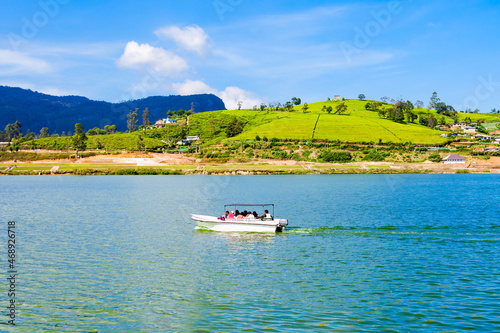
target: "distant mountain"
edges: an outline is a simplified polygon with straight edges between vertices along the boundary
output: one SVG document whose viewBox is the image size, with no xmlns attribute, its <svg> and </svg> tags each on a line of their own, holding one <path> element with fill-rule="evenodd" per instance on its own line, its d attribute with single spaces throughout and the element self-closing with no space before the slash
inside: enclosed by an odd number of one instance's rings
<svg viewBox="0 0 500 333">
<path fill-rule="evenodd" d="M 146 107 L 150 110 L 149 118 L 152 123 L 161 118 L 165 118 L 168 110 L 176 111 L 180 109 L 191 110 L 191 103 L 194 103 L 194 109 L 196 113 L 200 112 L 226 109 L 222 100 L 217 96 L 210 94 L 204 94 L 185 96 L 157 96 L 120 103 L 112 103 L 101 101 L 95 101 L 79 96 L 53 96 L 15 87 L 0 86 L 0 130 L 3 130 L 8 123 L 21 122 L 23 134 L 27 129 L 38 134 L 41 128 L 48 126 L 50 133 L 57 133 L 73 131 L 75 123 L 82 123 L 85 130 L 95 127 L 102 128 L 106 125 L 116 125 L 119 131 L 126 131 L 127 114 L 132 110 L 139 108 L 139 120 L 138 124 L 142 124 L 142 112 Z"/>
</svg>

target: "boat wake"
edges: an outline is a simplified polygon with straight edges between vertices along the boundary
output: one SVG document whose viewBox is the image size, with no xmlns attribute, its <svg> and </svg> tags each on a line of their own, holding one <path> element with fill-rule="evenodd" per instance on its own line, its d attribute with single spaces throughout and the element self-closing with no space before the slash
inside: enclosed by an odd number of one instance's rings
<svg viewBox="0 0 500 333">
<path fill-rule="evenodd" d="M 369 227 L 341 226 L 305 227 L 295 226 L 287 228 L 284 232 L 286 234 L 295 234 L 311 236 L 326 236 L 330 235 L 347 236 L 370 237 L 403 236 L 414 237 L 423 236 L 439 238 L 457 237 L 463 239 L 463 237 L 479 236 L 494 241 L 500 241 L 500 229 L 495 225 L 487 228 L 481 227 L 475 228 L 470 226 L 455 228 L 444 226 L 440 227 L 428 226 L 398 226 L 388 225 L 386 226 Z"/>
</svg>

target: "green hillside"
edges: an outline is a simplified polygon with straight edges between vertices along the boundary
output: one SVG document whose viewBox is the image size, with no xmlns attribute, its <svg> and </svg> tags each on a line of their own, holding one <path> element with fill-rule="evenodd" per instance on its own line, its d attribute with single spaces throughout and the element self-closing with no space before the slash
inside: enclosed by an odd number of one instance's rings
<svg viewBox="0 0 500 333">
<path fill-rule="evenodd" d="M 311 103 L 306 113 L 302 111 L 302 105 L 295 106 L 292 112 L 246 110 L 232 111 L 216 111 L 193 115 L 190 120 L 189 133 L 193 135 L 198 135 L 213 144 L 226 138 L 225 128 L 228 122 L 236 118 L 245 124 L 242 133 L 229 140 L 240 140 L 253 139 L 257 136 L 270 138 L 309 140 L 313 138 L 319 140 L 350 142 L 389 142 L 398 143 L 411 142 L 415 144 L 442 144 L 447 140 L 440 136 L 441 132 L 416 123 L 398 123 L 378 116 L 378 112 L 365 110 L 365 106 L 368 101 L 352 100 L 346 100 L 347 114 L 333 114 L 339 101 L 330 101 Z M 330 115 L 323 111 L 323 106 L 332 106 L 334 110 Z M 469 115 L 472 119 L 479 118 L 477 114 L 460 114 L 460 120 Z M 488 121 L 498 116 L 486 114 L 479 114 Z M 414 109 L 416 113 L 429 113 L 428 109 Z M 454 122 L 451 118 L 445 117 L 447 123 Z M 430 112 L 435 114 L 436 118 L 442 118 L 431 110 Z"/>
<path fill-rule="evenodd" d="M 189 135 L 200 137 L 204 147 L 228 141 L 253 140 L 258 136 L 263 139 L 296 140 L 308 141 L 312 140 L 349 143 L 408 143 L 428 145 L 437 145 L 446 143 L 449 139 L 439 136 L 445 132 L 433 129 L 419 124 L 418 119 L 413 123 L 397 122 L 379 116 L 378 111 L 369 111 L 365 109 L 366 103 L 374 101 L 346 100 L 347 110 L 342 114 L 335 114 L 336 107 L 343 101 L 327 101 L 308 104 L 309 108 L 304 113 L 302 105 L 294 106 L 294 110 L 290 111 L 233 110 L 215 111 L 194 114 L 189 117 L 189 124 L 182 120 L 165 128 L 142 130 L 131 133 L 120 133 L 109 135 L 89 136 L 87 149 L 126 150 L 132 151 L 143 150 L 154 150 L 161 147 L 173 147 L 175 142 Z M 29 147 L 64 150 L 72 145 L 70 137 L 51 137 L 37 140 L 34 146 L 32 142 L 24 143 Z M 463 122 L 467 118 L 474 122 L 480 120 L 489 124 L 494 128 L 500 120 L 500 114 L 487 114 L 459 113 L 458 120 Z M 432 114 L 442 122 L 444 118 L 433 110 L 415 108 L 413 112 L 418 115 Z M 231 128 L 231 124 L 238 124 L 243 130 L 234 132 L 228 138 L 228 127 Z M 333 111 L 329 114 L 323 110 L 331 105 Z M 455 122 L 451 117 L 444 117 L 446 123 Z M 391 106 L 386 103 L 382 108 Z"/>
</svg>

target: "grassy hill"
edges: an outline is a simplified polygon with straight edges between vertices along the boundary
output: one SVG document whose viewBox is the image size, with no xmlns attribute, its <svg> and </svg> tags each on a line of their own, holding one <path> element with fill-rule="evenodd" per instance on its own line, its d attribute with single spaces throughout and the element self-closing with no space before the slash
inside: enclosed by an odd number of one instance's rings
<svg viewBox="0 0 500 333">
<path fill-rule="evenodd" d="M 242 140 L 253 139 L 257 136 L 268 138 L 310 140 L 310 139 L 349 142 L 385 142 L 401 143 L 410 142 L 416 144 L 441 144 L 446 142 L 446 138 L 441 137 L 442 132 L 414 123 L 398 123 L 378 116 L 378 112 L 365 110 L 365 104 L 370 101 L 346 100 L 348 114 L 328 114 L 322 111 L 323 106 L 332 106 L 334 110 L 340 101 L 327 101 L 308 104 L 309 108 L 305 114 L 302 110 L 302 105 L 296 106 L 293 112 L 262 111 L 258 110 L 216 111 L 194 115 L 190 118 L 189 135 L 199 135 L 210 143 L 215 143 L 226 139 L 225 130 L 227 123 L 236 118 L 245 124 L 243 132 L 229 140 Z M 460 113 L 460 120 L 470 117 L 473 121 L 483 119 L 488 122 L 498 121 L 498 115 L 490 114 L 466 114 Z M 442 118 L 432 110 L 422 109 L 414 109 L 415 112 L 426 113 L 430 112 L 435 114 L 436 118 Z M 445 117 L 447 123 L 454 122 L 451 118 Z"/>
<path fill-rule="evenodd" d="M 188 126 L 183 119 L 175 125 L 171 125 L 165 128 L 108 135 L 89 136 L 88 149 L 126 150 L 134 151 L 146 149 L 151 150 L 160 147 L 165 147 L 168 142 L 172 143 L 188 135 L 199 135 L 205 147 L 221 142 L 246 140 L 266 137 L 270 140 L 274 138 L 282 140 L 298 140 L 309 141 L 313 139 L 320 141 L 355 143 L 407 143 L 429 145 L 445 144 L 449 140 L 440 136 L 443 132 L 416 123 L 398 123 L 391 120 L 379 117 L 378 112 L 365 110 L 365 106 L 368 101 L 352 100 L 346 100 L 347 114 L 334 114 L 336 107 L 341 101 L 326 101 L 309 104 L 309 109 L 304 114 L 302 105 L 295 106 L 295 110 L 291 112 L 251 110 L 228 110 L 199 113 L 190 116 Z M 50 149 L 64 150 L 71 146 L 71 141 L 69 137 L 50 137 L 36 140 L 36 147 Z M 473 121 L 482 120 L 488 123 L 500 122 L 500 114 L 483 114 L 459 113 L 459 120 L 462 121 L 467 117 Z M 238 121 L 244 124 L 242 133 L 228 139 L 226 131 L 229 124 L 234 121 Z M 414 109 L 414 113 L 433 113 L 437 119 L 443 118 L 433 110 L 423 109 Z M 332 106 L 334 110 L 330 115 L 322 110 L 324 106 Z M 450 117 L 444 117 L 447 123 L 454 122 Z"/>
</svg>

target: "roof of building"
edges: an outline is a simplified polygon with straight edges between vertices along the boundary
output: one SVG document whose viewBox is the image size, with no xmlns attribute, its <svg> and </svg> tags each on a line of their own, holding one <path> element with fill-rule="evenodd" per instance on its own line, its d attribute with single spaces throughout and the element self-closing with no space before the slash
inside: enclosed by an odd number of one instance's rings
<svg viewBox="0 0 500 333">
<path fill-rule="evenodd" d="M 466 160 L 465 157 L 462 156 L 457 154 L 451 154 L 449 155 L 443 159 L 444 161 L 451 160 Z"/>
</svg>

